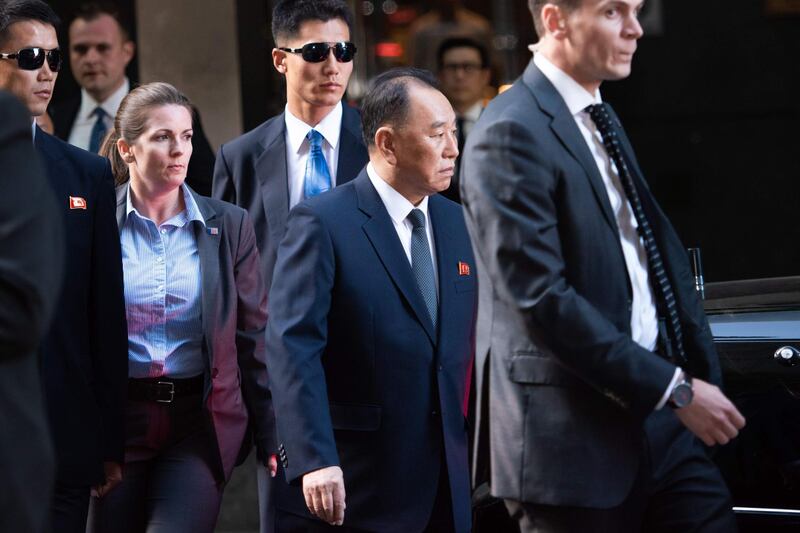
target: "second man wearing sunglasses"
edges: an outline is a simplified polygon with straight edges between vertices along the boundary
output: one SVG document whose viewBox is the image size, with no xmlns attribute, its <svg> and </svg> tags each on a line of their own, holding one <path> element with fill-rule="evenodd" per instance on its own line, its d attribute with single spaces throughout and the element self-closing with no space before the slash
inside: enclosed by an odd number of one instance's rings
<svg viewBox="0 0 800 533">
<path fill-rule="evenodd" d="M 274 68 L 285 77 L 287 100 L 285 111 L 242 136 L 222 146 L 218 152 L 214 175 L 213 196 L 247 208 L 254 224 L 266 285 L 271 287 L 278 245 L 285 231 L 289 210 L 298 202 L 354 179 L 369 160 L 363 141 L 359 112 L 341 102 L 352 72 L 355 47 L 351 42 L 353 15 L 343 0 L 282 0 L 273 8 L 272 29 L 276 47 L 273 51 Z M 300 494 L 285 484 L 282 471 L 271 481 L 266 468 L 260 468 L 258 474 L 262 533 L 275 531 L 275 506 L 284 507 L 287 500 Z M 269 458 L 259 457 L 259 463 L 267 463 Z"/>
</svg>

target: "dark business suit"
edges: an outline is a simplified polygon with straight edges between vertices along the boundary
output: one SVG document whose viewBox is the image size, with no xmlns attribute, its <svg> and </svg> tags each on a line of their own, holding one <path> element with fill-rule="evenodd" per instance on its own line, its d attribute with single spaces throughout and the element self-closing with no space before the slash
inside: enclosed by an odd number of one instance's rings
<svg viewBox="0 0 800 533">
<path fill-rule="evenodd" d="M 233 203 L 247 210 L 254 224 L 265 284 L 269 291 L 272 281 L 278 246 L 284 233 L 289 212 L 289 191 L 286 156 L 286 133 L 285 116 L 282 112 L 253 130 L 222 146 L 218 152 L 214 174 L 213 197 Z M 362 139 L 360 116 L 357 110 L 343 104 L 338 165 L 336 176 L 337 185 L 341 185 L 353 179 L 368 161 L 368 155 Z M 274 504 L 269 503 L 276 482 L 270 482 L 259 470 L 259 490 L 261 513 L 261 532 L 266 533 L 273 531 L 273 520 Z M 267 457 L 259 457 L 259 462 L 263 465 Z"/>
<path fill-rule="evenodd" d="M 164 412 L 171 412 L 171 405 L 132 400 L 128 402 L 127 468 L 136 468 L 136 479 L 129 487 L 125 481 L 102 500 L 93 500 L 89 531 L 102 532 L 141 531 L 149 521 L 161 523 L 161 514 L 170 522 L 162 523 L 162 527 L 174 526 L 176 530 L 204 531 L 215 523 L 221 489 L 241 457 L 245 456 L 255 442 L 260 454 L 275 448 L 274 419 L 268 387 L 264 353 L 264 325 L 266 321 L 266 290 L 263 284 L 253 228 L 245 211 L 230 204 L 198 195 L 191 191 L 206 225 L 194 224 L 194 231 L 198 250 L 202 287 L 201 316 L 204 339 L 201 356 L 205 362 L 202 413 L 190 405 L 185 418 L 200 416 L 210 423 L 212 439 L 203 438 L 196 447 L 187 452 L 176 451 L 183 443 L 164 446 L 158 434 Z M 211 470 L 218 483 L 209 496 L 200 483 L 187 488 L 184 481 L 163 474 L 169 466 L 141 466 L 152 459 L 157 463 L 167 454 L 170 458 L 165 462 L 191 462 L 184 457 L 188 454 L 202 456 L 205 460 L 202 471 Z M 127 184 L 117 188 L 117 223 L 121 229 L 126 219 Z M 169 421 L 170 430 L 180 432 L 181 420 Z M 146 503 L 148 498 L 157 501 L 154 511 Z M 208 424 L 200 423 L 200 433 L 207 433 Z M 154 486 L 153 478 L 166 480 L 159 486 Z M 191 438 L 196 438 L 196 428 L 189 428 Z"/>
<path fill-rule="evenodd" d="M 281 242 L 274 276 L 281 281 L 272 286 L 268 302 L 267 351 L 280 445 L 281 459 L 289 485 L 282 484 L 279 508 L 310 519 L 300 488 L 302 474 L 327 466 L 341 465 L 346 493 L 345 527 L 382 532 L 422 531 L 430 517 L 445 459 L 455 531 L 469 532 L 470 521 L 466 426 L 463 408 L 468 369 L 471 363 L 477 296 L 472 252 L 459 206 L 437 195 L 428 200 L 439 275 L 439 326 L 437 335 L 392 221 L 364 169 L 356 180 L 296 206 L 290 214 L 285 238 Z M 459 271 L 459 261 L 473 266 L 469 273 Z"/>
<path fill-rule="evenodd" d="M 62 280 L 63 251 L 62 226 L 58 209 L 41 165 L 32 146 L 30 113 L 13 96 L 0 91 L 0 183 L 0 282 L 0 428 L 0 470 L 5 490 L 0 491 L 0 531 L 25 531 L 36 533 L 45 531 L 48 515 L 41 510 L 42 496 L 51 493 L 55 465 L 42 394 L 37 353 L 39 343 L 50 322 Z"/>
<path fill-rule="evenodd" d="M 76 530 L 82 521 L 85 526 L 89 486 L 104 481 L 103 461 L 122 462 L 124 436 L 123 428 L 127 373 L 127 332 L 124 303 L 120 245 L 114 215 L 115 201 L 110 166 L 107 160 L 72 146 L 36 128 L 35 147 L 45 164 L 50 184 L 58 205 L 64 230 L 66 255 L 63 285 L 50 329 L 43 342 L 41 367 L 51 430 L 55 446 L 57 463 L 55 516 L 52 524 L 56 530 Z M 63 509 L 60 503 L 61 488 L 75 496 Z"/>
<path fill-rule="evenodd" d="M 673 376 L 676 366 L 633 342 L 630 329 L 632 293 L 615 218 L 596 162 L 561 96 L 532 61 L 519 81 L 489 104 L 468 140 L 462 168 L 462 193 L 468 226 L 478 258 L 481 279 L 476 370 L 479 401 L 476 482 L 488 481 L 495 496 L 509 500 L 554 506 L 608 509 L 622 504 L 637 480 L 645 437 L 657 440 L 673 430 L 681 447 L 695 447 L 698 442 L 681 426 L 669 407 L 652 414 Z M 702 306 L 696 293 L 686 254 L 673 228 L 656 203 L 633 160 L 637 186 L 676 297 L 689 362 L 684 369 L 691 375 L 719 384 L 720 366 Z M 629 155 L 634 153 L 623 133 L 622 141 Z"/>
<path fill-rule="evenodd" d="M 212 189 L 212 180 L 214 165 L 214 154 L 209 142 L 203 130 L 199 111 L 193 107 L 193 136 L 192 141 L 193 151 L 188 165 L 186 183 L 201 195 L 210 196 Z M 58 104 L 51 104 L 48 110 L 54 125 L 54 135 L 68 142 L 74 124 L 81 105 L 81 96 L 79 92 L 77 95 Z"/>
</svg>

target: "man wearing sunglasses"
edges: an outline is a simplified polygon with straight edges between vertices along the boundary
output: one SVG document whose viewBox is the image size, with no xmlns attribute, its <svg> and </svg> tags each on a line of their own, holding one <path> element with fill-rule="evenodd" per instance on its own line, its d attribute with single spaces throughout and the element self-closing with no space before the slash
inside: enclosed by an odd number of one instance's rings
<svg viewBox="0 0 800 533">
<path fill-rule="evenodd" d="M 122 283 L 121 253 L 115 218 L 115 199 L 109 161 L 67 144 L 44 132 L 31 122 L 34 145 L 43 162 L 60 210 L 66 248 L 63 286 L 60 291 L 52 325 L 41 345 L 41 371 L 57 465 L 55 489 L 50 508 L 52 531 L 82 533 L 85 529 L 90 491 L 92 487 L 102 496 L 121 479 L 124 438 L 124 410 L 127 380 L 127 332 Z M 52 9 L 42 0 L 2 0 L 0 4 L 0 89 L 8 90 L 25 103 L 32 118 L 40 116 L 47 108 L 61 64 L 56 29 L 59 21 Z"/>
<path fill-rule="evenodd" d="M 214 175 L 213 196 L 236 204 L 247 209 L 254 224 L 266 285 L 271 287 L 278 245 L 284 233 L 290 208 L 302 201 L 353 179 L 367 163 L 368 155 L 362 139 L 359 112 L 341 102 L 352 71 L 356 50 L 351 41 L 353 16 L 345 1 L 339 0 L 282 0 L 273 9 L 272 28 L 275 45 L 272 55 L 274 68 L 285 77 L 287 100 L 284 112 L 270 119 L 250 132 L 222 146 L 218 152 Z M 258 474 L 262 533 L 274 531 L 275 501 L 284 497 L 275 491 L 287 490 L 282 471 L 277 474 L 277 482 L 270 481 L 266 468 L 260 468 Z M 271 459 L 261 457 L 259 462 L 264 463 Z"/>
</svg>

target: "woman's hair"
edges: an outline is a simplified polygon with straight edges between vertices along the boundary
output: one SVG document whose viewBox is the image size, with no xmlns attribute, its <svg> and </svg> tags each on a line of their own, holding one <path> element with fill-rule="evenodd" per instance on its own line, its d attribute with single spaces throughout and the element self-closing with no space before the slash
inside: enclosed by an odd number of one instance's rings
<svg viewBox="0 0 800 533">
<path fill-rule="evenodd" d="M 115 182 L 119 185 L 127 182 L 130 178 L 128 167 L 117 149 L 117 141 L 121 138 L 131 145 L 141 136 L 147 127 L 150 111 L 155 108 L 168 105 L 177 105 L 185 108 L 192 114 L 192 106 L 188 98 L 170 84 L 162 82 L 155 82 L 139 86 L 125 96 L 117 112 L 112 130 L 105 139 L 100 150 L 99 155 L 106 157 L 110 160 Z"/>
</svg>

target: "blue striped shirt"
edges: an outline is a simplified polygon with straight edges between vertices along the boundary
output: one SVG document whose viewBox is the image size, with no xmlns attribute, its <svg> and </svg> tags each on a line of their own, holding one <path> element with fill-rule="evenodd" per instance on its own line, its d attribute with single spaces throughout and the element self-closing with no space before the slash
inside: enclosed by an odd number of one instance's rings
<svg viewBox="0 0 800 533">
<path fill-rule="evenodd" d="M 129 342 L 129 378 L 139 378 L 167 376 L 175 378 L 191 377 L 204 373 L 204 362 L 202 354 L 201 289 L 202 283 L 198 248 L 194 228 L 196 224 L 206 225 L 195 200 L 184 184 L 181 188 L 187 208 L 158 226 L 150 219 L 141 215 L 132 205 L 130 187 L 127 192 L 126 213 L 120 232 L 124 277 L 124 286 Z"/>
</svg>

